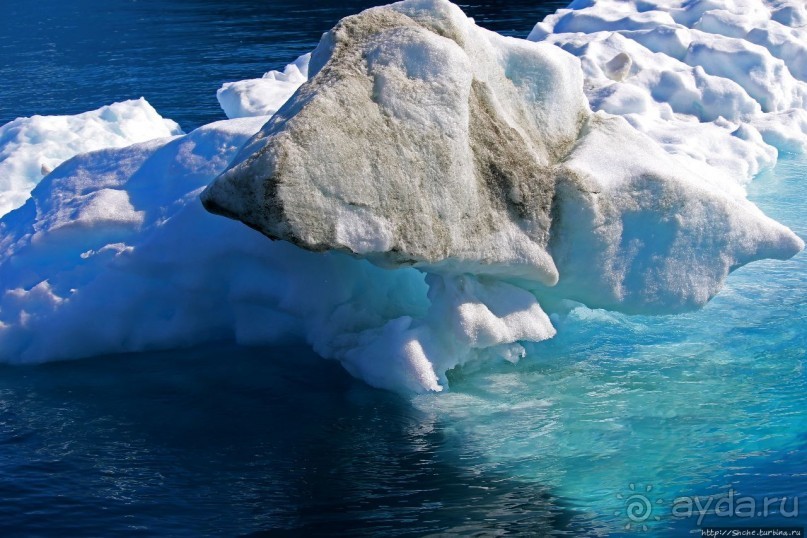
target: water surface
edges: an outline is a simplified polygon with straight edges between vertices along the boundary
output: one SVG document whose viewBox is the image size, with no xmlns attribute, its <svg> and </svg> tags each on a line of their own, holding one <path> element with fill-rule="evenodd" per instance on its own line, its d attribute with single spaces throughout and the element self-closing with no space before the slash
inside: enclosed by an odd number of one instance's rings
<svg viewBox="0 0 807 538">
<path fill-rule="evenodd" d="M 216 100 L 215 91 L 225 82 L 259 77 L 271 69 L 281 69 L 300 55 L 312 51 L 322 34 L 342 18 L 372 6 L 387 4 L 382 0 L 320 0 L 309 2 L 286 0 L 51 0 L 3 0 L 0 21 L 0 89 L 0 125 L 20 116 L 79 113 L 121 100 L 145 97 L 163 116 L 176 120 L 186 131 L 225 117 Z M 464 10 L 482 25 L 505 34 L 526 37 L 533 25 L 547 14 L 564 5 L 566 1 L 487 1 L 460 3 Z"/>
</svg>

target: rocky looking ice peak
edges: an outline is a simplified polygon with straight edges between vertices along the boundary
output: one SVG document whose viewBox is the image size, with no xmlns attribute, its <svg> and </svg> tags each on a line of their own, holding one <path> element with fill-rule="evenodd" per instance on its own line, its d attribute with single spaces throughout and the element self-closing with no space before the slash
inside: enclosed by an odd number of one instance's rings
<svg viewBox="0 0 807 538">
<path fill-rule="evenodd" d="M 570 298 L 595 306 L 638 312 L 670 312 L 700 306 L 714 295 L 731 269 L 758 258 L 792 256 L 804 245 L 791 231 L 768 218 L 745 199 L 741 189 L 728 189 L 678 160 L 620 118 L 588 110 L 579 60 L 552 45 L 504 37 L 476 26 L 459 8 L 445 0 L 408 0 L 346 18 L 324 36 L 311 58 L 310 78 L 246 146 L 232 164 L 201 196 L 207 210 L 238 219 L 274 239 L 283 239 L 309 250 L 343 250 L 386 267 L 415 266 L 429 273 L 491 275 L 514 282 L 541 297 Z"/>
<path fill-rule="evenodd" d="M 374 9 L 342 20 L 323 40 L 311 59 L 312 80 L 271 120 L 242 154 L 242 161 L 222 176 L 203 198 L 208 209 L 238 218 L 273 238 L 285 239 L 311 250 L 340 249 L 362 255 L 384 265 L 475 266 L 474 272 L 507 273 L 554 285 L 559 275 L 547 251 L 557 162 L 571 149 L 589 112 L 582 91 L 582 77 L 575 59 L 550 46 L 506 38 L 474 27 L 457 7 L 447 2 L 408 2 Z"/>
</svg>

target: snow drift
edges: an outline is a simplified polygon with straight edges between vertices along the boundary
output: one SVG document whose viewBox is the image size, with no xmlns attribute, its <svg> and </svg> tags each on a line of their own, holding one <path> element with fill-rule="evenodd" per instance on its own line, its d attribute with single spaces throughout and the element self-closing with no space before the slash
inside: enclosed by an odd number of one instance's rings
<svg viewBox="0 0 807 538">
<path fill-rule="evenodd" d="M 727 15 L 717 0 L 657 8 L 648 2 L 577 2 L 535 28 L 529 41 L 506 38 L 480 28 L 445 0 L 410 0 L 345 19 L 323 38 L 316 50 L 279 74 L 224 86 L 218 96 L 231 120 L 207 125 L 187 135 L 79 155 L 56 169 L 35 188 L 25 205 L 0 219 L 0 357 L 9 362 L 25 362 L 192 345 L 223 339 L 258 345 L 303 338 L 324 356 L 337 359 L 353 374 L 374 385 L 404 391 L 442 390 L 447 370 L 466 361 L 495 358 L 515 361 L 525 353 L 521 343 L 549 338 L 556 332 L 545 312 L 566 299 L 629 312 L 672 312 L 699 307 L 715 294 L 730 270 L 756 259 L 790 257 L 804 247 L 801 240 L 746 201 L 742 185 L 762 167 L 774 164 L 778 150 L 803 151 L 804 85 L 783 61 L 745 35 L 727 45 L 695 28 L 767 28 L 771 36 L 790 35 L 779 26 L 800 21 L 798 10 L 756 1 L 753 25 Z M 704 64 L 726 64 L 722 51 L 750 49 L 743 62 L 760 67 L 753 87 L 742 69 L 705 69 Z M 781 56 L 798 55 L 800 49 L 777 37 L 770 46 Z M 207 208 L 237 218 L 276 242 L 237 222 L 207 214 L 197 199 L 201 191 Z"/>
</svg>

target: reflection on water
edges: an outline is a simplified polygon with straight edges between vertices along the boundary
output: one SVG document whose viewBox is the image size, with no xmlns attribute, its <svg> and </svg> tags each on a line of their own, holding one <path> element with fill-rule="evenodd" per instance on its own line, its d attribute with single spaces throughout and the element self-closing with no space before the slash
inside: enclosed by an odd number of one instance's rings
<svg viewBox="0 0 807 538">
<path fill-rule="evenodd" d="M 486 470 L 479 453 L 447 442 L 439 416 L 417 410 L 407 400 L 353 381 L 337 366 L 298 348 L 268 350 L 225 348 L 111 357 L 31 367 L 0 368 L 0 495 L 0 533 L 26 532 L 45 535 L 80 534 L 113 535 L 123 534 L 232 535 L 282 529 L 307 534 L 378 535 L 490 529 L 530 530 L 575 529 L 572 514 L 540 484 L 510 480 L 507 471 Z"/>
<path fill-rule="evenodd" d="M 224 117 L 214 94 L 223 82 L 259 77 L 268 70 L 280 68 L 315 47 L 321 35 L 343 17 L 372 6 L 390 3 L 383 0 L 320 0 L 302 3 L 292 0 L 111 0 L 103 3 L 96 0 L 4 0 L 0 28 L 0 79 L 7 82 L 0 86 L 0 125 L 20 116 L 39 114 L 74 114 L 126 99 L 144 97 L 164 116 L 176 120 L 186 130 Z M 525 37 L 536 22 L 565 3 L 556 0 L 466 2 L 461 6 L 482 25 L 509 35 Z"/>
</svg>

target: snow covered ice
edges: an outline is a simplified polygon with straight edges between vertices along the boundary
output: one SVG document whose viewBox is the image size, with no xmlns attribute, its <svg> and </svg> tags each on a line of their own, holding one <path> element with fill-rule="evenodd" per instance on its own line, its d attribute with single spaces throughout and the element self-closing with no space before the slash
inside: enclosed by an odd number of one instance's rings
<svg viewBox="0 0 807 538">
<path fill-rule="evenodd" d="M 96 110 L 72 116 L 36 116 L 29 118 L 19 118 L 0 127 L 0 216 L 22 205 L 29 196 L 30 192 L 42 177 L 66 160 L 78 154 L 109 147 L 122 147 L 152 139 L 183 134 L 176 122 L 162 118 L 143 98 L 109 105 Z"/>
<path fill-rule="evenodd" d="M 310 79 L 243 150 L 234 165 L 210 186 L 202 198 L 208 208 L 243 221 L 273 238 L 285 239 L 310 250 L 343 250 L 386 266 L 414 266 L 434 274 L 473 274 L 525 280 L 536 295 L 576 299 L 589 305 L 636 311 L 665 312 L 700 306 L 715 294 L 730 269 L 761 257 L 789 257 L 799 250 L 801 242 L 788 230 L 767 219 L 745 199 L 734 178 L 703 174 L 703 167 L 677 162 L 652 140 L 620 118 L 588 111 L 578 61 L 545 44 L 506 38 L 477 27 L 448 2 L 406 2 L 345 19 L 325 37 L 312 57 Z M 616 53 L 609 69 L 628 71 L 629 54 Z"/>
<path fill-rule="evenodd" d="M 274 114 L 308 78 L 308 66 L 310 59 L 310 54 L 305 54 L 286 67 L 283 72 L 271 71 L 265 74 L 260 78 L 225 83 L 217 92 L 217 99 L 228 118 L 235 118 L 268 115 Z"/>
<path fill-rule="evenodd" d="M 779 152 L 807 151 L 804 9 L 799 3 L 749 1 L 658 2 L 578 1 L 537 25 L 527 40 L 506 38 L 477 26 L 445 0 L 408 0 L 345 19 L 324 36 L 317 49 L 280 72 L 223 86 L 217 96 L 229 118 L 183 135 L 154 112 L 154 127 L 128 147 L 117 139 L 87 147 L 66 144 L 57 163 L 52 138 L 26 140 L 5 134 L 15 122 L 0 128 L 0 187 L 25 204 L 0 219 L 0 357 L 7 362 L 31 362 L 231 340 L 252 345 L 303 340 L 373 386 L 405 391 L 443 390 L 448 369 L 471 360 L 519 360 L 525 343 L 549 339 L 556 333 L 548 315 L 570 301 L 627 312 L 662 313 L 698 308 L 711 299 L 732 269 L 760 258 L 788 258 L 804 247 L 801 239 L 746 200 L 744 186 L 761 169 L 774 165 Z M 206 213 L 198 199 L 201 192 L 206 206 L 250 225 Z M 38 183 L 42 164 L 52 166 L 76 154 Z M 81 114 L 65 120 L 71 133 L 79 129 Z M 109 132 L 126 132 L 122 116 L 113 121 Z"/>
</svg>

